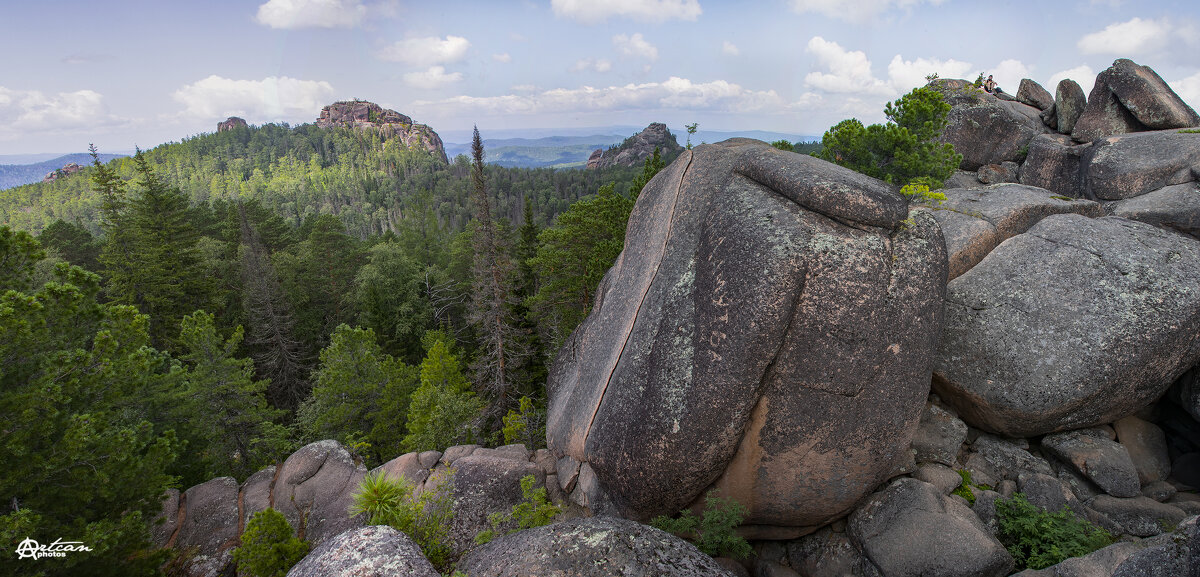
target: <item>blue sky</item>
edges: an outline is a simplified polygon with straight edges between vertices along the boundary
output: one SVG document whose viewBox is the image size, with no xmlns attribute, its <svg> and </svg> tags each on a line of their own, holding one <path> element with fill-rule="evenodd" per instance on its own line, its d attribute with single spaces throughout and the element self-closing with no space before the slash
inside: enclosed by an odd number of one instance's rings
<svg viewBox="0 0 1200 577">
<path fill-rule="evenodd" d="M 80 151 L 93 142 L 105 152 L 144 148 L 215 129 L 216 122 L 236 114 L 255 124 L 275 121 L 312 122 L 324 104 L 351 97 L 372 100 L 445 132 L 479 126 L 483 133 L 513 129 L 666 123 L 679 134 L 692 121 L 709 130 L 765 130 L 814 135 L 847 117 L 880 122 L 884 103 L 923 83 L 925 74 L 971 78 L 981 72 L 994 74 L 1002 87 L 1014 91 L 1021 77 L 1032 77 L 1052 91 L 1059 78 L 1072 77 L 1089 92 L 1096 74 L 1121 56 L 1152 67 L 1195 108 L 1200 104 L 1200 8 L 1191 1 L 968 2 L 963 0 L 782 0 L 770 1 L 661 0 L 545 0 L 476 2 L 392 0 L 37 1 L 2 0 L 0 12 L 0 154 Z"/>
</svg>

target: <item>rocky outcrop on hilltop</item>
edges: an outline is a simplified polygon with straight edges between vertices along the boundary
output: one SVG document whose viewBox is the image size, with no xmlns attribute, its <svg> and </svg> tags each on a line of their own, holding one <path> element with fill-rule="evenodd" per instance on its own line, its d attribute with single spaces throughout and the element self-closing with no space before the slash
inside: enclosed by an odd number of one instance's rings
<svg viewBox="0 0 1200 577">
<path fill-rule="evenodd" d="M 217 123 L 217 133 L 233 130 L 237 128 L 243 128 L 248 126 L 246 121 L 239 117 L 231 116 L 225 120 Z"/>
<path fill-rule="evenodd" d="M 656 148 L 660 149 L 661 156 L 666 159 L 672 158 L 684 149 L 678 144 L 675 135 L 671 133 L 665 124 L 659 123 L 652 123 L 640 132 L 627 139 L 623 143 L 607 150 L 599 149 L 595 150 L 589 158 L 586 165 L 586 169 L 600 169 L 615 166 L 641 166 L 647 158 L 651 156 Z"/>
<path fill-rule="evenodd" d="M 49 182 L 75 174 L 83 170 L 82 166 L 73 162 L 66 164 L 60 168 L 48 173 L 43 177 L 42 182 Z"/>
<path fill-rule="evenodd" d="M 323 108 L 315 124 L 320 128 L 346 127 L 364 130 L 379 130 L 385 137 L 398 139 L 406 146 L 424 149 L 444 163 L 448 161 L 441 138 L 433 129 L 426 125 L 416 123 L 409 117 L 393 110 L 383 108 L 372 102 L 357 100 L 336 102 Z"/>
</svg>

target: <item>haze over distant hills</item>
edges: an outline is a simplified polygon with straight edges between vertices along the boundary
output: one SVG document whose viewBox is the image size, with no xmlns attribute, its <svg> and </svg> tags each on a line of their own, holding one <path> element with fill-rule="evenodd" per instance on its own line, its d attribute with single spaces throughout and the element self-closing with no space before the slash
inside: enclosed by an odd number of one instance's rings
<svg viewBox="0 0 1200 577">
<path fill-rule="evenodd" d="M 7 155 L 0 155 L 0 190 L 40 181 L 48 173 L 60 168 L 69 163 L 76 163 L 82 165 L 88 165 L 92 160 L 88 153 L 73 153 L 67 154 L 49 153 L 39 154 Z M 123 154 L 99 154 L 101 162 L 107 162 L 113 159 L 129 155 Z"/>
</svg>

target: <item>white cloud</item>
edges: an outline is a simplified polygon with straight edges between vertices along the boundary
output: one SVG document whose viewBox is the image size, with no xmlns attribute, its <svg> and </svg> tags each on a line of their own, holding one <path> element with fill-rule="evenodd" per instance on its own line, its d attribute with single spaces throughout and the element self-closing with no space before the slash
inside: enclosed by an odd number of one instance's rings
<svg viewBox="0 0 1200 577">
<path fill-rule="evenodd" d="M 270 0 L 258 7 L 256 19 L 260 24 L 279 29 L 322 28 L 352 28 L 362 23 L 366 17 L 367 9 L 359 0 Z"/>
<path fill-rule="evenodd" d="M 926 85 L 925 77 L 932 73 L 936 73 L 942 78 L 963 78 L 969 75 L 972 64 L 952 59 L 943 61 L 920 58 L 909 61 L 904 60 L 900 55 L 895 55 L 888 66 L 888 73 L 889 83 L 898 92 L 907 92 L 913 88 Z"/>
<path fill-rule="evenodd" d="M 895 92 L 891 85 L 874 77 L 871 71 L 871 64 L 863 51 L 847 51 L 835 42 L 830 42 L 818 36 L 810 39 L 805 51 L 814 55 L 819 66 L 826 68 L 828 72 L 810 72 L 805 77 L 805 83 L 814 88 L 828 92 L 841 93 L 865 93 L 889 95 Z"/>
<path fill-rule="evenodd" d="M 739 48 L 733 43 L 727 40 L 722 43 L 722 53 L 729 55 L 736 56 L 740 54 Z"/>
<path fill-rule="evenodd" d="M 986 75 L 990 74 L 1000 87 L 1011 94 L 1015 94 L 1019 88 L 1019 84 L 1022 79 L 1032 77 L 1032 69 L 1020 61 L 1013 59 L 1008 59 L 1001 62 L 984 74 Z"/>
<path fill-rule="evenodd" d="M 753 91 L 723 80 L 701 83 L 696 83 L 684 78 L 670 77 L 666 81 L 599 88 L 588 86 L 569 89 L 563 88 L 523 94 L 512 94 L 490 97 L 459 96 L 439 101 L 419 101 L 412 104 L 428 115 L 435 111 L 451 114 L 479 113 L 501 115 L 524 115 L 558 113 L 611 112 L 634 110 L 675 110 L 682 109 L 738 112 L 757 111 L 784 112 L 787 105 L 774 91 Z"/>
<path fill-rule="evenodd" d="M 624 56 L 649 60 L 654 62 L 658 57 L 658 52 L 657 48 L 645 40 L 641 33 L 636 33 L 631 36 L 623 34 L 619 34 L 612 37 L 612 42 L 617 51 Z"/>
<path fill-rule="evenodd" d="M 793 11 L 801 14 L 808 13 L 817 13 L 831 18 L 853 22 L 861 22 L 873 19 L 894 9 L 901 9 L 910 10 L 919 4 L 926 3 L 936 6 L 942 4 L 945 0 L 791 0 L 790 4 Z"/>
<path fill-rule="evenodd" d="M 459 72 L 447 74 L 443 66 L 433 66 L 422 72 L 412 72 L 404 74 L 404 79 L 407 84 L 414 87 L 424 89 L 435 89 L 460 81 L 463 75 Z"/>
<path fill-rule="evenodd" d="M 1144 20 L 1136 17 L 1127 22 L 1111 24 L 1101 31 L 1084 35 L 1076 45 L 1083 54 L 1108 54 L 1126 57 L 1158 53 L 1166 49 L 1175 33 L 1173 26 L 1167 19 L 1155 20 Z"/>
<path fill-rule="evenodd" d="M 379 58 L 388 61 L 401 62 L 417 66 L 428 66 L 458 62 L 464 58 L 470 46 L 470 42 L 463 37 L 449 35 L 444 38 L 430 37 L 411 38 L 396 42 L 382 50 L 379 54 Z"/>
<path fill-rule="evenodd" d="M 578 60 L 570 69 L 571 72 L 575 72 L 592 71 L 601 73 L 610 71 L 612 67 L 611 61 L 604 59 L 597 59 L 587 58 Z"/>
<path fill-rule="evenodd" d="M 1049 81 L 1044 87 L 1049 91 L 1054 94 L 1059 83 L 1062 79 L 1069 79 L 1073 80 L 1080 85 L 1086 95 L 1088 94 L 1094 84 L 1096 74 L 1088 65 L 1081 65 L 1073 68 L 1057 72 L 1050 76 Z"/>
<path fill-rule="evenodd" d="M 594 24 L 603 22 L 612 17 L 623 17 L 639 21 L 652 22 L 662 22 L 674 19 L 694 21 L 703 13 L 698 0 L 551 0 L 551 6 L 556 16 L 569 18 L 585 24 Z"/>
<path fill-rule="evenodd" d="M 117 125 L 126 121 L 110 114 L 101 94 L 91 90 L 82 90 L 49 94 L 34 90 L 27 91 L 10 89 L 0 86 L 0 138 L 9 139 L 34 132 L 59 132 Z"/>
<path fill-rule="evenodd" d="M 512 60 L 511 56 L 507 53 L 501 53 L 499 54 L 493 54 L 492 59 L 497 62 L 504 63 L 508 63 Z"/>
<path fill-rule="evenodd" d="M 284 120 L 308 117 L 315 118 L 322 107 L 332 100 L 334 89 L 327 81 L 300 80 L 288 77 L 268 77 L 261 80 L 235 80 L 212 75 L 206 78 L 178 89 L 173 94 L 173 98 L 184 106 L 183 115 L 203 118 L 220 119 L 233 115 L 245 117 L 252 122 L 259 120 Z"/>
<path fill-rule="evenodd" d="M 1194 109 L 1200 110 L 1200 72 L 1189 77 L 1169 83 L 1173 90 L 1188 104 Z"/>
</svg>

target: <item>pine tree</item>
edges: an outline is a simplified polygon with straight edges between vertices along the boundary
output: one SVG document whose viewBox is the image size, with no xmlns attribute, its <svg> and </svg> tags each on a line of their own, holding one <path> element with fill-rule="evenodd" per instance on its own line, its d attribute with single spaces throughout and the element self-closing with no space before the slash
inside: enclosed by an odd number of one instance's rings
<svg viewBox="0 0 1200 577">
<path fill-rule="evenodd" d="M 427 355 L 420 368 L 420 385 L 412 395 L 408 416 L 408 434 L 403 440 L 404 449 L 409 451 L 441 450 L 453 445 L 478 441 L 476 421 L 484 407 L 484 402 L 476 397 L 470 389 L 470 384 L 462 373 L 458 361 L 443 338 L 438 338 L 432 342 Z"/>
<path fill-rule="evenodd" d="M 516 338 L 518 331 L 512 312 L 516 299 L 513 290 L 513 265 L 492 216 L 484 171 L 484 151 L 479 132 L 475 127 L 472 143 L 472 177 L 475 211 L 472 308 L 471 317 L 482 342 L 473 367 L 477 382 L 491 397 L 489 412 L 494 419 L 502 417 L 517 399 L 511 397 L 514 373 L 529 352 L 522 350 Z"/>
</svg>

